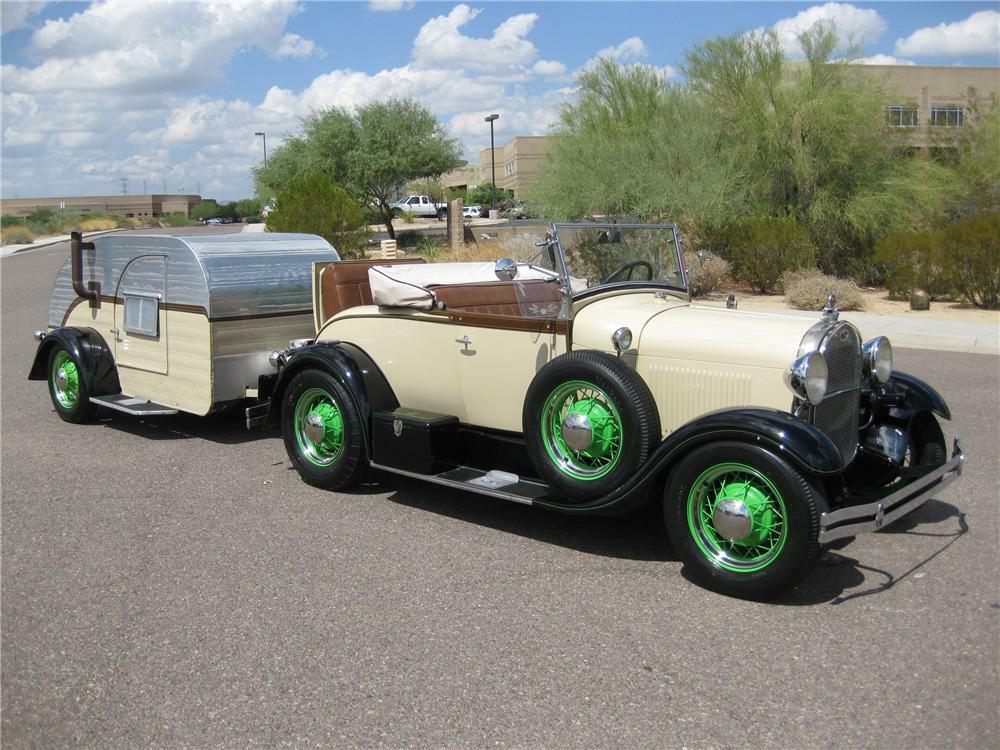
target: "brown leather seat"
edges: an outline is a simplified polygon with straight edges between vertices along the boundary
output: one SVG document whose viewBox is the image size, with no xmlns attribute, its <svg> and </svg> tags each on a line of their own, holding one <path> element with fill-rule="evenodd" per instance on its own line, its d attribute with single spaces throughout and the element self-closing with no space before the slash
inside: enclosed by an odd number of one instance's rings
<svg viewBox="0 0 1000 750">
<path fill-rule="evenodd" d="M 345 309 L 357 306 L 374 304 L 368 277 L 368 269 L 374 266 L 387 265 L 395 265 L 426 262 L 422 257 L 408 259 L 376 260 L 344 260 L 329 263 L 320 270 L 320 283 L 324 322 Z"/>
<path fill-rule="evenodd" d="M 431 287 L 437 299 L 445 304 L 445 309 L 450 311 L 516 317 L 556 318 L 559 310 L 560 296 L 558 283 L 539 280 L 529 280 L 517 282 L 502 281 L 436 286 Z"/>
</svg>

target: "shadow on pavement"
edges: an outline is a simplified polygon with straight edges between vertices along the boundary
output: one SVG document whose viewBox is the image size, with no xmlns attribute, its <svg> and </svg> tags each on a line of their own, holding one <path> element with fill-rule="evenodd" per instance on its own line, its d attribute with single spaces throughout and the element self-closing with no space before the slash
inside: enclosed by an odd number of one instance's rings
<svg viewBox="0 0 1000 750">
<path fill-rule="evenodd" d="M 401 505 L 443 515 L 467 522 L 589 554 L 618 559 L 671 562 L 678 560 L 669 547 L 657 503 L 629 515 L 614 517 L 583 517 L 560 514 L 409 479 L 380 473 L 375 476 L 382 491 L 391 490 L 388 500 Z"/>
<path fill-rule="evenodd" d="M 137 417 L 102 408 L 98 412 L 96 424 L 149 440 L 172 440 L 201 439 L 220 444 L 231 445 L 244 444 L 280 434 L 277 429 L 256 429 L 250 432 L 246 429 L 243 412 L 237 407 L 205 416 L 182 413 L 149 417 Z"/>
</svg>

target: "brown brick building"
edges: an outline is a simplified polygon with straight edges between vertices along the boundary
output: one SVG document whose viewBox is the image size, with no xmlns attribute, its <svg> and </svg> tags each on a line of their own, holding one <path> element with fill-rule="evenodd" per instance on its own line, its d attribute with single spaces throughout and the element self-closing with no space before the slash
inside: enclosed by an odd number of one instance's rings
<svg viewBox="0 0 1000 750">
<path fill-rule="evenodd" d="M 76 213 L 98 212 L 122 214 L 127 217 L 154 218 L 173 213 L 181 213 L 187 216 L 191 208 L 203 200 L 199 195 L 114 195 L 85 197 L 71 196 L 7 199 L 0 200 L 0 214 L 25 217 L 40 209 L 64 210 Z"/>
</svg>

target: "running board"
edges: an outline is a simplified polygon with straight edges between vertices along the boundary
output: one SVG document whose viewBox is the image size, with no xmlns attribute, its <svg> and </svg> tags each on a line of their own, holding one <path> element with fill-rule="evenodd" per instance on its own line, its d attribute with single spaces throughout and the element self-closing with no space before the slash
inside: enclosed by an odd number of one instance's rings
<svg viewBox="0 0 1000 750">
<path fill-rule="evenodd" d="M 136 416 L 169 415 L 177 414 L 179 410 L 151 402 L 148 398 L 140 396 L 132 397 L 121 394 L 102 396 L 91 396 L 90 401 L 95 404 Z"/>
<path fill-rule="evenodd" d="M 460 466 L 441 473 L 432 475 L 409 471 L 371 462 L 370 467 L 380 470 L 441 485 L 485 495 L 531 506 L 535 500 L 552 495 L 550 488 L 544 483 L 523 479 L 514 474 L 498 471 L 486 471 L 464 466 Z"/>
</svg>

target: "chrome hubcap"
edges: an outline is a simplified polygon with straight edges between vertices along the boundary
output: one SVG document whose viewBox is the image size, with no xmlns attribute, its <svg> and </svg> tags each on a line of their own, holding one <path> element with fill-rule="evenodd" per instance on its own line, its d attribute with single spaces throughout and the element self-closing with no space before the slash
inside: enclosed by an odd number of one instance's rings
<svg viewBox="0 0 1000 750">
<path fill-rule="evenodd" d="M 564 419 L 561 426 L 563 440 L 573 451 L 583 451 L 589 448 L 593 440 L 593 430 L 589 418 L 584 414 L 571 412 Z"/>
<path fill-rule="evenodd" d="M 320 415 L 314 412 L 310 412 L 306 417 L 303 431 L 306 437 L 312 442 L 316 444 L 321 443 L 325 436 L 325 429 L 323 421 Z"/>
<path fill-rule="evenodd" d="M 57 370 L 56 375 L 56 384 L 60 390 L 64 390 L 67 388 L 68 380 L 67 374 L 65 368 L 62 367 Z"/>
<path fill-rule="evenodd" d="M 730 541 L 740 541 L 749 535 L 752 526 L 750 510 L 743 501 L 735 499 L 727 499 L 718 503 L 713 512 L 713 523 L 717 532 Z"/>
</svg>

